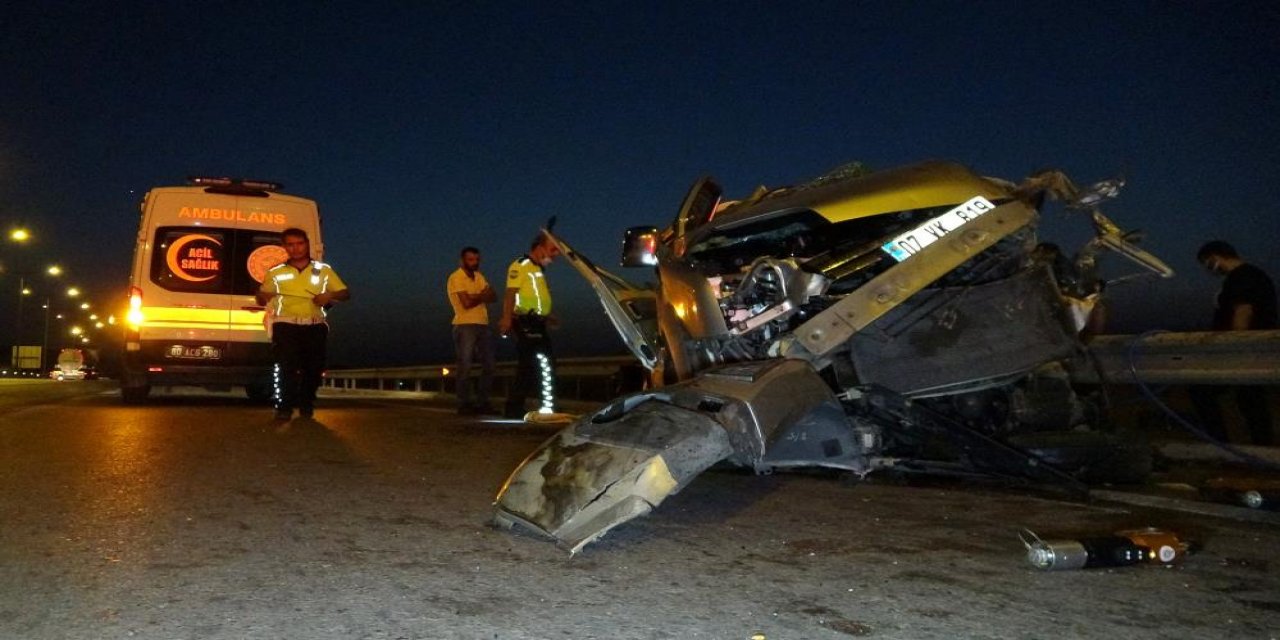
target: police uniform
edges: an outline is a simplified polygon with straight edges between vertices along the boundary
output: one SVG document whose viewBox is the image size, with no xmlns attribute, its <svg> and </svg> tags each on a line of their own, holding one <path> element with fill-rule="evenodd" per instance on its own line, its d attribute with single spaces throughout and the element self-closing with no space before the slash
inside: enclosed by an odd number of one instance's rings
<svg viewBox="0 0 1280 640">
<path fill-rule="evenodd" d="M 290 412 L 297 407 L 305 417 L 313 412 L 316 391 L 320 384 L 325 366 L 328 327 L 325 309 L 316 305 L 312 300 L 317 294 L 344 290 L 347 286 L 329 265 L 313 260 L 301 271 L 286 262 L 269 269 L 263 280 L 261 291 L 275 294 L 268 304 L 267 319 L 275 363 L 273 372 L 275 407 L 278 412 Z"/>
<path fill-rule="evenodd" d="M 512 329 L 516 343 L 518 362 L 517 375 L 507 400 L 504 413 L 509 416 L 524 415 L 526 398 L 536 386 L 539 394 L 539 412 L 549 413 L 554 411 L 554 360 L 550 338 L 547 329 L 547 320 L 552 308 L 552 300 L 542 267 L 526 254 L 513 262 L 508 271 L 506 289 L 517 289 L 513 310 Z"/>
</svg>

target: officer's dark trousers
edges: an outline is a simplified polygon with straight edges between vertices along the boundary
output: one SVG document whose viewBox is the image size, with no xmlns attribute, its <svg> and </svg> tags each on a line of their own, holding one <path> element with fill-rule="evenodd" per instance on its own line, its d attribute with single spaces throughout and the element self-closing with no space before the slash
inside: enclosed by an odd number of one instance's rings
<svg viewBox="0 0 1280 640">
<path fill-rule="evenodd" d="M 272 345 L 275 364 L 275 406 L 276 410 L 313 409 L 317 389 L 321 383 L 326 358 L 327 324 L 300 325 L 278 322 L 272 325 Z"/>
<path fill-rule="evenodd" d="M 1190 396 L 1202 425 L 1209 434 L 1223 441 L 1227 441 L 1228 437 L 1221 404 L 1221 397 L 1230 394 L 1234 395 L 1240 413 L 1246 422 L 1253 445 L 1273 445 L 1272 419 L 1268 403 L 1267 388 L 1263 386 L 1231 386 L 1201 385 L 1190 388 Z"/>
<path fill-rule="evenodd" d="M 547 331 L 545 317 L 531 315 L 515 316 L 512 330 L 516 342 L 518 365 L 516 379 L 510 390 L 504 410 L 505 415 L 512 417 L 524 414 L 526 399 L 531 392 L 537 392 L 538 408 L 554 409 L 554 360 L 550 338 Z"/>
</svg>

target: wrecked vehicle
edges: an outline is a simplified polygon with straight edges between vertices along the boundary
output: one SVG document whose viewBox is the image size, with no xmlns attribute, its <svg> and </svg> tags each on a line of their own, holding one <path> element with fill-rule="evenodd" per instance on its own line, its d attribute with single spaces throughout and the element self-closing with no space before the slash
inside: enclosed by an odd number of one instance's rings
<svg viewBox="0 0 1280 640">
<path fill-rule="evenodd" d="M 623 266 L 652 268 L 657 284 L 640 287 L 596 265 L 547 228 L 565 258 L 592 286 L 629 350 L 652 375 L 649 387 L 616 400 L 551 437 L 513 472 L 496 497 L 496 524 L 522 526 L 553 538 L 573 554 L 617 525 L 648 512 L 708 468 L 722 461 L 764 473 L 783 468 L 827 467 L 864 475 L 877 469 L 988 474 L 1081 490 L 1085 482 L 1137 480 L 1150 469 L 1150 449 L 1106 430 L 1104 401 L 1073 386 L 1064 363 L 1083 350 L 1080 335 L 1101 292 L 1097 258 L 1108 249 L 1163 277 L 1173 274 L 1096 208 L 1118 194 L 1123 181 L 1111 180 L 1080 190 L 1060 171 L 1043 172 L 1018 183 L 983 177 L 956 163 L 930 162 L 870 173 L 853 164 L 800 186 L 757 190 L 745 199 L 728 201 L 711 177 L 696 182 L 670 226 L 629 228 L 623 243 Z M 1053 199 L 1091 222 L 1095 236 L 1072 259 L 1037 238 L 1038 212 Z"/>
</svg>

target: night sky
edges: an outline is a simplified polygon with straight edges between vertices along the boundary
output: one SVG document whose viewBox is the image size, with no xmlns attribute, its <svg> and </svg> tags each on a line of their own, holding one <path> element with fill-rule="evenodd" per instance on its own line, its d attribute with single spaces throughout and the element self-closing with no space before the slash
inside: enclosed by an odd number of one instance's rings
<svg viewBox="0 0 1280 640">
<path fill-rule="evenodd" d="M 326 6 L 316 3 L 30 3 L 0 14 L 0 225 L 30 225 L 39 243 L 0 251 L 12 273 L 55 259 L 98 301 L 123 301 L 141 195 L 152 186 L 181 184 L 187 175 L 224 175 L 277 180 L 321 205 L 329 260 L 352 288 L 355 301 L 335 312 L 331 362 L 335 365 L 438 363 L 451 359 L 444 283 L 464 243 L 482 247 L 485 273 L 496 282 L 549 215 L 556 214 L 561 235 L 601 263 L 614 264 L 625 226 L 668 223 L 690 183 L 705 172 L 718 176 L 731 195 L 805 180 L 852 160 L 880 169 L 931 158 L 954 159 L 987 174 L 1016 180 L 1040 168 L 1060 167 L 1082 183 L 1124 174 L 1130 185 L 1106 211 L 1124 227 L 1146 230 L 1144 245 L 1179 270 L 1176 279 L 1115 288 L 1112 330 L 1189 329 L 1206 324 L 1217 281 L 1198 269 L 1193 252 L 1206 239 L 1223 238 L 1276 277 L 1280 270 L 1280 28 L 1279 3 L 892 3 L 512 3 L 452 2 Z M 561 354 L 616 352 L 620 347 L 583 282 L 563 264 L 549 274 L 564 327 L 558 339 Z M 1043 230 L 1069 246 L 1082 239 L 1087 222 L 1050 211 Z M 0 275 L 0 313 L 11 318 L 18 284 Z M 0 344 L 9 342 L 9 323 L 0 321 Z"/>
</svg>

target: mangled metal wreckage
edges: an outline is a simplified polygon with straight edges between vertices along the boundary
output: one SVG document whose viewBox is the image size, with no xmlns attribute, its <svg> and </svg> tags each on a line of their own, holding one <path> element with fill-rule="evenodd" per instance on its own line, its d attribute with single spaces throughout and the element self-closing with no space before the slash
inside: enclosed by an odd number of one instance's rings
<svg viewBox="0 0 1280 640">
<path fill-rule="evenodd" d="M 531 454 L 510 476 L 495 500 L 497 525 L 520 525 L 552 537 L 573 554 L 617 525 L 647 513 L 709 467 L 723 461 L 763 473 L 786 467 L 829 467 L 864 475 L 877 469 L 980 472 L 1079 489 L 1085 480 L 1120 480 L 1145 473 L 1144 448 L 1107 431 L 1100 400 L 1073 387 L 1063 363 L 1081 350 L 1080 334 L 1101 291 L 1096 265 L 1103 249 L 1111 250 L 1166 278 L 1173 272 L 1142 249 L 1096 208 L 1123 185 L 1114 179 L 1080 190 L 1060 172 L 1042 172 L 1018 184 L 978 175 L 957 164 L 931 162 L 869 174 L 854 165 L 793 188 L 759 189 L 748 198 L 728 202 L 711 178 L 696 182 L 669 228 L 632 227 L 623 241 L 623 265 L 652 268 L 657 284 L 641 288 L 599 267 L 546 228 L 568 262 L 590 282 L 628 348 L 651 374 L 649 388 L 620 398 L 558 433 Z M 1054 246 L 1037 243 L 1036 221 L 1043 203 L 1056 199 L 1091 222 L 1095 237 L 1070 259 Z"/>
</svg>

